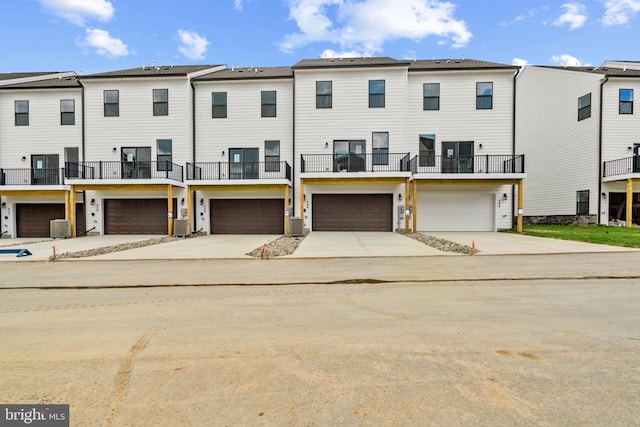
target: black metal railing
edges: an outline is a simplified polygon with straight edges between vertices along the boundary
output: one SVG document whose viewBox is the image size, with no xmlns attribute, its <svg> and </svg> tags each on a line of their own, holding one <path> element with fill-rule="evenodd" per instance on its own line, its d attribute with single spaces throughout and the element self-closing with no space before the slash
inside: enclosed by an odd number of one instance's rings
<svg viewBox="0 0 640 427">
<path fill-rule="evenodd" d="M 603 167 L 603 177 L 607 177 L 614 176 L 637 173 L 640 173 L 640 156 L 635 156 L 609 161 L 604 162 Z"/>
<path fill-rule="evenodd" d="M 350 154 L 301 154 L 301 173 L 322 173 L 345 172 L 410 172 L 410 153 L 376 153 L 356 154 L 352 153 Z"/>
<path fill-rule="evenodd" d="M 66 162 L 65 167 L 65 177 L 68 179 L 90 179 L 94 180 L 113 179 L 168 179 L 183 182 L 183 166 L 171 162 L 163 161 L 95 161 L 93 162 Z"/>
<path fill-rule="evenodd" d="M 237 180 L 256 179 L 285 179 L 291 181 L 291 167 L 285 160 L 278 162 L 208 162 L 186 163 L 187 180 Z"/>
<path fill-rule="evenodd" d="M 8 169 L 4 169 L 0 168 L 0 185 L 59 185 L 64 183 L 64 169 L 60 168 L 34 169 L 32 168 Z"/>
<path fill-rule="evenodd" d="M 430 154 L 415 156 L 411 161 L 411 170 L 413 174 L 419 173 L 440 174 L 497 174 L 524 173 L 525 168 L 524 159 L 524 155 L 487 155 L 465 156 L 449 156 L 431 155 Z"/>
</svg>

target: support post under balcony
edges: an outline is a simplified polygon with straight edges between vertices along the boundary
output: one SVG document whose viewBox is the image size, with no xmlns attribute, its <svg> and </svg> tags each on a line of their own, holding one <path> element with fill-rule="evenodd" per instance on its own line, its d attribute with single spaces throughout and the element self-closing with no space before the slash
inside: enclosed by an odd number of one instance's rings
<svg viewBox="0 0 640 427">
<path fill-rule="evenodd" d="M 412 229 L 415 234 L 417 231 L 417 180 L 413 180 L 413 192 L 412 203 L 413 209 L 412 213 L 413 227 Z"/>
<path fill-rule="evenodd" d="M 632 228 L 632 223 L 633 217 L 632 219 L 633 199 L 633 181 L 630 177 L 627 181 L 626 192 L 626 220 L 625 224 L 626 228 Z"/>
<path fill-rule="evenodd" d="M 69 204 L 70 218 L 69 218 L 71 229 L 71 237 L 76 238 L 76 222 L 77 224 L 76 215 L 76 201 L 75 186 L 71 185 L 69 191 Z"/>
<path fill-rule="evenodd" d="M 410 187 L 410 180 L 408 177 L 405 182 L 405 234 L 408 235 L 409 233 L 409 216 L 407 215 L 406 214 L 409 209 Z"/>
<path fill-rule="evenodd" d="M 522 234 L 523 230 L 523 179 L 519 179 L 518 182 L 518 204 L 517 227 L 517 232 Z"/>
<path fill-rule="evenodd" d="M 288 211 L 289 205 L 288 207 L 289 193 L 289 187 L 290 186 L 286 185 L 285 186 L 284 211 Z M 284 227 L 285 236 L 289 234 L 288 230 L 289 226 L 289 215 L 287 214 L 284 219 L 285 222 Z"/>
<path fill-rule="evenodd" d="M 168 234 L 170 237 L 173 233 L 173 205 L 172 186 L 170 183 L 167 190 L 168 196 L 167 200 L 168 204 Z"/>
<path fill-rule="evenodd" d="M 191 238 L 192 234 L 192 228 L 194 224 L 193 219 L 192 198 L 192 191 L 191 186 L 187 186 L 187 218 L 189 222 L 189 235 Z"/>
</svg>

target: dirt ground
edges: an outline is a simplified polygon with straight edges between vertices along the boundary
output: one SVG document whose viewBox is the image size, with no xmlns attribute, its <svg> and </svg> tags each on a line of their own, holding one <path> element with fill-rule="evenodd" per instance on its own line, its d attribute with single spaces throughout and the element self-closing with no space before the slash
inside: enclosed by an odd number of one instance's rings
<svg viewBox="0 0 640 427">
<path fill-rule="evenodd" d="M 282 285 L 92 289 L 0 289 L 0 401 L 6 403 L 69 403 L 71 426 L 340 425 L 634 425 L 640 418 L 640 282 L 635 278 L 548 279 L 540 280 L 474 280 L 436 283 L 418 282 Z"/>
</svg>

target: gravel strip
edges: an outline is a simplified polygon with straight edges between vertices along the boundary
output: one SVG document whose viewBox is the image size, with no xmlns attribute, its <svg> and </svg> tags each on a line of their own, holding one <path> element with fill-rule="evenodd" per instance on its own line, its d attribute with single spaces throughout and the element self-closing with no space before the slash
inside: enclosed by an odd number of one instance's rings
<svg viewBox="0 0 640 427">
<path fill-rule="evenodd" d="M 266 244 L 266 251 L 262 258 L 265 259 L 293 254 L 303 240 L 307 236 L 306 235 L 298 237 L 288 236 L 283 236 Z M 260 257 L 263 249 L 263 247 L 261 246 L 246 254 L 247 255 L 253 257 Z"/>
<path fill-rule="evenodd" d="M 433 236 L 426 235 L 419 233 L 411 233 L 406 236 L 411 238 L 427 245 L 435 248 L 444 252 L 458 253 L 465 254 L 471 254 L 473 248 L 469 246 L 460 244 L 444 239 L 437 238 Z M 479 253 L 479 250 L 475 249 L 473 253 Z"/>
<path fill-rule="evenodd" d="M 155 238 L 139 241 L 97 248 L 94 249 L 81 251 L 60 253 L 56 255 L 55 259 L 51 256 L 49 261 L 53 261 L 61 259 L 68 259 L 89 257 L 93 256 L 139 248 L 159 244 L 175 241 L 181 239 L 180 237 L 170 236 L 159 238 Z"/>
</svg>

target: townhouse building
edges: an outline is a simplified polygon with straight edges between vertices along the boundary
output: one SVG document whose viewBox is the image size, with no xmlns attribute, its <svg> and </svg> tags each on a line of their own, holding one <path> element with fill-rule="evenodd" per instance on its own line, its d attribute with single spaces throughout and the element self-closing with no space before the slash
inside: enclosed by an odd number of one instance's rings
<svg viewBox="0 0 640 427">
<path fill-rule="evenodd" d="M 234 68 L 212 72 L 193 79 L 195 90 L 195 139 L 193 156 L 186 166 L 186 183 L 195 200 L 194 230 L 214 234 L 282 234 L 288 232 L 288 215 L 292 201 L 293 127 L 293 75 L 290 67 L 247 68 Z"/>
<path fill-rule="evenodd" d="M 516 227 L 521 230 L 522 197 L 525 174 L 524 154 L 515 150 L 515 80 L 519 67 L 511 65 L 466 59 L 452 60 L 421 60 L 411 62 L 408 74 L 407 121 L 408 151 L 417 154 L 412 159 L 413 229 L 420 231 L 494 231 Z"/>
<path fill-rule="evenodd" d="M 528 173 L 524 203 L 527 207 L 524 221 L 530 223 L 624 224 L 629 227 L 640 222 L 640 191 L 637 187 L 640 170 L 637 160 L 640 152 L 640 121 L 634 107 L 634 94 L 640 90 L 640 63 L 625 61 L 609 61 L 598 67 L 558 67 L 526 66 L 517 77 L 516 135 L 517 149 L 526 153 Z"/>
<path fill-rule="evenodd" d="M 42 163 L 56 170 L 61 179 L 42 190 L 31 181 L 14 188 L 0 181 L 0 193 L 13 212 L 18 204 L 58 205 L 58 211 L 38 217 L 39 235 L 48 235 L 49 219 L 65 218 L 72 223 L 73 234 L 172 234 L 175 220 L 190 220 L 190 230 L 214 234 L 287 234 L 290 218 L 295 217 L 310 231 L 359 230 L 376 231 L 495 230 L 512 227 L 522 212 L 524 156 L 515 152 L 515 76 L 519 67 L 477 60 L 400 60 L 382 57 L 302 60 L 290 67 L 239 68 L 222 65 L 143 67 L 62 79 L 69 87 L 49 87 L 49 102 L 74 99 L 75 125 L 72 137 L 60 137 L 57 150 L 60 163 Z M 5 151 L 17 160 L 17 131 L 19 88 L 1 87 L 0 168 L 15 165 L 4 161 Z M 9 236 L 26 236 L 22 219 L 11 213 L 3 225 Z M 33 176 L 40 154 L 37 137 L 24 135 L 35 148 L 23 156 L 34 164 L 21 164 Z M 55 136 L 57 124 L 49 123 L 39 130 L 42 135 Z M 7 193 L 16 190 L 30 193 L 29 203 L 22 203 L 23 193 Z"/>
<path fill-rule="evenodd" d="M 172 234 L 173 219 L 189 218 L 191 204 L 184 179 L 185 164 L 192 159 L 194 147 L 193 104 L 194 98 L 193 78 L 226 67 L 218 65 L 196 66 L 149 66 L 83 76 L 79 78 L 84 91 L 83 104 L 84 112 L 83 159 L 76 164 L 67 164 L 67 183 L 71 194 L 83 192 L 88 232 L 102 234 Z"/>
<path fill-rule="evenodd" d="M 77 162 L 83 154 L 82 133 L 83 123 L 81 86 L 74 72 L 42 72 L 28 73 L 0 74 L 0 234 L 4 237 L 29 236 L 49 236 L 49 219 L 70 217 L 68 188 L 64 185 L 63 167 L 65 162 Z M 75 210 L 80 213 L 78 228 L 84 230 L 83 203 L 79 200 Z"/>
<path fill-rule="evenodd" d="M 295 103 L 295 150 L 301 160 L 296 165 L 296 196 L 299 200 L 299 214 L 304 216 L 305 226 L 311 230 L 363 230 L 390 231 L 399 229 L 424 231 L 445 230 L 472 230 L 493 231 L 514 226 L 514 212 L 524 177 L 524 157 L 514 153 L 515 99 L 514 78 L 519 68 L 515 66 L 472 60 L 399 61 L 391 58 L 306 59 L 294 65 Z"/>
</svg>

